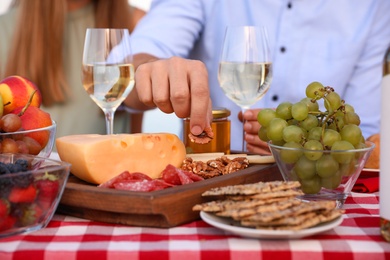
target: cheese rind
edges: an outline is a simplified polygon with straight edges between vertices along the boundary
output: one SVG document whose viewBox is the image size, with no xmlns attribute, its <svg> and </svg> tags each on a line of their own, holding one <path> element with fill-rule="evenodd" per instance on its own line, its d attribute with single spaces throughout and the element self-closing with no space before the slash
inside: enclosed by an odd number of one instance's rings
<svg viewBox="0 0 390 260">
<path fill-rule="evenodd" d="M 139 134 L 127 134 L 105 135 L 90 134 L 65 136 L 56 139 L 57 151 L 61 160 L 71 163 L 71 172 L 79 178 L 90 183 L 96 184 L 100 184 L 118 175 L 124 171 L 135 172 L 141 172 L 148 175 L 152 178 L 158 178 L 167 165 L 171 164 L 179 168 L 186 156 L 186 152 L 184 144 L 176 135 L 168 133 L 157 133 L 149 134 L 141 133 Z"/>
</svg>

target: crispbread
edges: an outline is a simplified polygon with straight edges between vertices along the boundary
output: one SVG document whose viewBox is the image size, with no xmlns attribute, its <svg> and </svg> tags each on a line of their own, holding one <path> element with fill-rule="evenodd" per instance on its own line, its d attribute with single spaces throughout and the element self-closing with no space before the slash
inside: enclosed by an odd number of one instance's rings
<svg viewBox="0 0 390 260">
<path fill-rule="evenodd" d="M 296 196 L 303 195 L 303 192 L 300 190 L 291 189 L 289 190 L 283 190 L 272 192 L 265 192 L 251 195 L 245 196 L 240 195 L 234 196 L 228 196 L 228 199 L 234 200 L 253 199 L 260 199 L 265 200 L 273 198 L 279 198 Z"/>
<path fill-rule="evenodd" d="M 272 198 L 267 200 L 259 199 L 255 199 L 233 200 L 219 200 L 207 202 L 200 204 L 195 205 L 193 208 L 194 211 L 217 212 L 223 211 L 226 210 L 236 210 L 255 207 L 260 205 L 273 204 L 271 203 L 287 200 L 293 198 L 291 197 L 281 197 L 279 198 Z"/>
<path fill-rule="evenodd" d="M 275 202 L 268 203 L 249 208 L 233 209 L 221 211 L 216 213 L 216 215 L 226 217 L 231 217 L 236 220 L 239 220 L 246 217 L 257 214 L 258 213 L 273 212 L 283 210 L 299 204 L 303 202 L 302 201 L 298 199 L 294 198 L 289 198 L 291 199 L 286 199 Z"/>
<path fill-rule="evenodd" d="M 242 225 L 259 229 L 288 230 L 298 230 L 311 227 L 324 222 L 332 220 L 342 215 L 344 211 L 337 209 L 336 201 L 303 201 L 297 197 L 304 194 L 299 188 L 299 182 L 287 182 L 275 181 L 273 182 L 261 182 L 253 184 L 238 185 L 215 188 L 203 193 L 202 196 L 218 196 L 218 200 L 203 203 L 194 206 L 192 210 L 211 212 L 218 216 L 231 218 Z"/>
<path fill-rule="evenodd" d="M 267 228 L 265 229 L 282 230 L 300 230 L 311 227 L 315 226 L 322 223 L 328 222 L 337 218 L 341 216 L 344 212 L 344 210 L 336 209 L 333 210 L 324 212 L 319 212 L 314 216 L 307 218 L 299 224 L 295 225 L 291 225 L 269 226 L 256 226 L 257 229 L 261 228 L 262 229 Z"/>
<path fill-rule="evenodd" d="M 300 182 L 295 182 L 273 181 L 275 182 L 260 182 L 252 184 L 247 184 L 227 186 L 214 188 L 207 191 L 202 194 L 202 196 L 212 196 L 233 195 L 250 195 L 262 193 L 269 193 L 267 192 L 286 190 L 300 187 Z"/>
<path fill-rule="evenodd" d="M 250 216 L 244 219 L 254 221 L 268 222 L 284 217 L 296 216 L 307 212 L 320 211 L 322 210 L 329 211 L 336 207 L 336 201 L 314 201 L 316 202 L 311 201 L 311 202 L 302 203 L 298 205 L 293 206 L 283 210 L 274 211 L 270 212 L 261 212 Z"/>
</svg>

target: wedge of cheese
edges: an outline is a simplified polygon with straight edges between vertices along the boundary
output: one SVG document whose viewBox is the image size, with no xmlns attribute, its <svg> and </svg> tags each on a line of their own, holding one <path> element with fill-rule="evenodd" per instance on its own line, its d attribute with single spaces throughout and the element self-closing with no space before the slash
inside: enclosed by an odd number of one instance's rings
<svg viewBox="0 0 390 260">
<path fill-rule="evenodd" d="M 158 178 L 167 165 L 171 164 L 179 168 L 186 156 L 186 152 L 184 144 L 176 135 L 168 133 L 163 133 L 149 134 L 134 134 L 100 135 L 93 134 L 75 135 L 61 137 L 56 139 L 56 143 L 57 151 L 61 160 L 67 162 L 71 163 L 71 172 L 79 178 L 90 183 L 96 184 L 100 184 L 118 175 L 124 171 L 135 172 L 141 172 L 148 175 L 152 178 Z"/>
</svg>

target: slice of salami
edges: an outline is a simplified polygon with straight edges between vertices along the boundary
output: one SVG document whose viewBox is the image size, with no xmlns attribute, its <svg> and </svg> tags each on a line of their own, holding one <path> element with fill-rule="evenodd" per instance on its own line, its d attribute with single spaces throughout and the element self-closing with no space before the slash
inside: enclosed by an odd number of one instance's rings
<svg viewBox="0 0 390 260">
<path fill-rule="evenodd" d="M 170 164 L 169 163 L 163 171 L 162 170 L 161 178 L 166 182 L 173 185 L 181 185 L 182 183 L 177 171 L 177 168 Z"/>
<path fill-rule="evenodd" d="M 119 182 L 124 181 L 122 180 L 127 180 L 132 179 L 131 174 L 127 171 L 125 171 L 120 174 L 103 183 L 99 185 L 98 186 L 98 187 L 109 188 L 114 188 L 113 184 Z"/>
</svg>

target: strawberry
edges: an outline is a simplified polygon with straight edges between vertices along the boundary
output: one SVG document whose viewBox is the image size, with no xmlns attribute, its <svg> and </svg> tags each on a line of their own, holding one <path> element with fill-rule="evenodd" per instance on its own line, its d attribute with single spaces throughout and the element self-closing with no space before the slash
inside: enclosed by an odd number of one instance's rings
<svg viewBox="0 0 390 260">
<path fill-rule="evenodd" d="M 10 229 L 11 228 L 15 225 L 16 221 L 16 218 L 14 216 L 8 215 L 5 219 L 1 220 L 0 221 L 0 232 L 6 230 Z"/>
<path fill-rule="evenodd" d="M 19 187 L 14 187 L 12 188 L 8 197 L 9 201 L 12 203 L 30 203 L 34 201 L 37 195 L 37 191 L 33 184 L 31 184 L 25 188 Z"/>
<path fill-rule="evenodd" d="M 46 178 L 40 180 L 36 182 L 36 187 L 38 190 L 37 202 L 41 207 L 44 211 L 49 209 L 52 203 L 55 199 L 58 193 L 59 189 L 59 184 L 58 180 L 52 180 L 48 178 Z"/>
<path fill-rule="evenodd" d="M 10 207 L 9 202 L 3 199 L 0 199 L 0 221 L 5 219 L 8 215 L 10 211 Z"/>
</svg>

